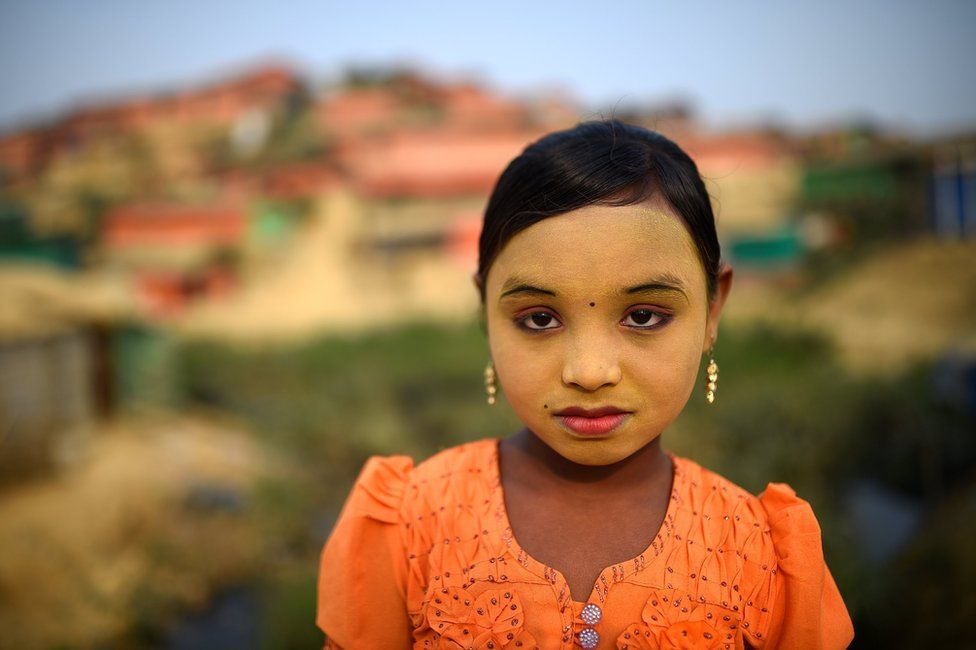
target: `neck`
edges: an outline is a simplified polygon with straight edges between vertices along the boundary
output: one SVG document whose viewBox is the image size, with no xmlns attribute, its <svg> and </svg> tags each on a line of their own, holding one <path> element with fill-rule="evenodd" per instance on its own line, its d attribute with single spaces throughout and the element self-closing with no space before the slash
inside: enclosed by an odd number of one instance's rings
<svg viewBox="0 0 976 650">
<path fill-rule="evenodd" d="M 660 447 L 660 435 L 628 457 L 612 464 L 595 466 L 579 464 L 569 460 L 559 454 L 528 429 L 524 428 L 503 443 L 520 456 L 529 472 L 522 476 L 532 476 L 559 484 L 562 489 L 571 489 L 577 486 L 591 490 L 597 486 L 602 490 L 615 490 L 640 489 L 650 484 L 665 481 L 670 485 L 671 477 L 671 460 Z"/>
</svg>

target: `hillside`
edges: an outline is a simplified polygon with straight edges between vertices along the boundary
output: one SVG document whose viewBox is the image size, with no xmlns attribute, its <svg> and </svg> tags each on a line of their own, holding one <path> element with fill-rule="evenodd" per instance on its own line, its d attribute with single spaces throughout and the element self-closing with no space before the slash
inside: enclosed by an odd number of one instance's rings
<svg viewBox="0 0 976 650">
<path fill-rule="evenodd" d="M 791 289 L 782 289 L 750 277 L 736 278 L 727 313 L 730 321 L 742 322 L 768 320 L 785 325 L 821 330 L 836 342 L 844 360 L 851 369 L 864 373 L 884 372 L 903 367 L 914 359 L 928 359 L 951 347 L 958 347 L 972 352 L 976 351 L 976 249 L 976 243 L 923 238 L 911 242 L 895 244 L 881 249 L 831 277 L 818 288 L 799 297 Z"/>
</svg>

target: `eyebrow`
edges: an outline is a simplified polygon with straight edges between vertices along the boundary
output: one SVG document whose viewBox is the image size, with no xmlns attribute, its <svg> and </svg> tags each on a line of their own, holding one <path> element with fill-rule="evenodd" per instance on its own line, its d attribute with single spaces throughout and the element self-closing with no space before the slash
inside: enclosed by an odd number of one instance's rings
<svg viewBox="0 0 976 650">
<path fill-rule="evenodd" d="M 682 280 L 673 274 L 666 272 L 656 276 L 641 284 L 625 288 L 620 291 L 620 295 L 629 295 L 645 293 L 676 293 L 681 295 L 686 301 L 690 303 Z M 521 294 L 534 295 L 544 295 L 557 297 L 557 293 L 553 290 L 533 285 L 528 281 L 516 275 L 506 280 L 502 287 L 502 291 L 499 302 L 509 296 Z"/>
</svg>

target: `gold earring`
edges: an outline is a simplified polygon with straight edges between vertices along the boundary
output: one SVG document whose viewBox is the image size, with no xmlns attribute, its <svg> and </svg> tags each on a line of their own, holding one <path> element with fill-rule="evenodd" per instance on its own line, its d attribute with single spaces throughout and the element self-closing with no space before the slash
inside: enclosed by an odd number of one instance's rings
<svg viewBox="0 0 976 650">
<path fill-rule="evenodd" d="M 708 381 L 706 385 L 706 399 L 709 404 L 715 403 L 715 391 L 717 388 L 718 370 L 718 366 L 714 358 L 713 351 L 714 345 L 710 347 L 708 354 L 709 356 L 709 362 L 706 369 Z"/>
<path fill-rule="evenodd" d="M 494 405 L 496 401 L 496 397 L 497 389 L 495 384 L 496 374 L 494 369 L 492 360 L 489 360 L 484 371 L 484 379 L 487 396 L 487 403 L 490 405 Z"/>
</svg>

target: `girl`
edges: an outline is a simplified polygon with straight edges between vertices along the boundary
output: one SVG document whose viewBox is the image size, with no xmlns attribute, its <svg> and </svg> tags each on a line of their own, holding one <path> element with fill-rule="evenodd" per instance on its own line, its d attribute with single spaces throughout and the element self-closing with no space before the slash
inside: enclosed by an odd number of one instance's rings
<svg viewBox="0 0 976 650">
<path fill-rule="evenodd" d="M 773 483 L 757 498 L 720 476 L 662 448 L 661 435 L 678 416 L 695 388 L 702 354 L 708 355 L 704 390 L 698 394 L 712 403 L 717 392 L 718 368 L 713 356 L 720 316 L 732 284 L 733 268 L 722 262 L 709 197 L 693 161 L 674 143 L 655 132 L 613 120 L 590 122 L 542 137 L 511 162 L 497 183 L 485 211 L 475 283 L 481 298 L 491 357 L 485 373 L 488 403 L 494 403 L 498 384 L 525 428 L 504 440 L 484 440 L 450 448 L 416 466 L 408 456 L 373 457 L 364 466 L 321 557 L 317 621 L 332 648 L 844 648 L 853 640 L 851 620 L 822 555 L 819 525 L 809 505 L 784 484 Z"/>
</svg>

